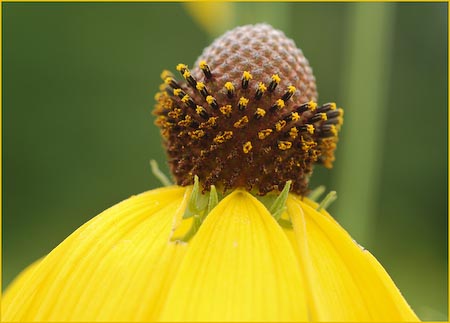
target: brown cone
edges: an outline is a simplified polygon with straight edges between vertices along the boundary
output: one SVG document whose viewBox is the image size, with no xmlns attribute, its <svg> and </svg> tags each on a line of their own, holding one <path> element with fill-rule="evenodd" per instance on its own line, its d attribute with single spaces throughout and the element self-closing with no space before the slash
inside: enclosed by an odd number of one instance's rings
<svg viewBox="0 0 450 323">
<path fill-rule="evenodd" d="M 326 104 L 320 107 L 315 103 L 317 95 L 314 77 L 306 59 L 294 43 L 281 32 L 266 24 L 259 24 L 235 28 L 214 41 L 198 59 L 191 72 L 183 63 L 176 66 L 184 80 L 180 83 L 170 72 L 163 72 L 162 77 L 165 82 L 156 98 L 158 102 L 154 112 L 158 116 L 156 124 L 161 127 L 172 172 L 179 186 L 192 184 L 194 175 L 198 175 L 205 191 L 213 184 L 224 191 L 238 187 L 243 187 L 263 195 L 274 190 L 282 190 L 287 180 L 292 180 L 291 190 L 299 194 L 305 194 L 313 163 L 319 162 L 331 168 L 338 131 L 342 122 L 342 109 L 336 109 L 336 104 Z"/>
</svg>

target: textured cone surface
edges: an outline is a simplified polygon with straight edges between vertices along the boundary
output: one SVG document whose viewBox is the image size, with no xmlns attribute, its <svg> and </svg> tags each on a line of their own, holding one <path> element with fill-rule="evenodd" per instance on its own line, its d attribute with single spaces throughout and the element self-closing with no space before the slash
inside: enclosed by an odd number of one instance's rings
<svg viewBox="0 0 450 323">
<path fill-rule="evenodd" d="M 317 96 L 314 76 L 308 62 L 296 45 L 281 32 L 266 24 L 259 24 L 235 28 L 216 40 L 205 49 L 191 70 L 183 63 L 176 66 L 182 77 L 178 81 L 172 73 L 164 71 L 160 77 L 165 81 L 156 97 L 157 103 L 154 113 L 158 116 L 156 123 L 161 129 L 172 173 L 180 186 L 192 184 L 194 175 L 198 175 L 205 191 L 214 185 L 223 191 L 241 186 L 262 195 L 274 190 L 282 190 L 287 180 L 292 180 L 291 190 L 299 194 L 305 194 L 314 163 L 321 163 L 331 168 L 338 131 L 342 122 L 342 112 L 333 102 L 319 107 L 315 103 Z"/>
<path fill-rule="evenodd" d="M 265 24 L 249 25 L 235 28 L 214 41 L 209 47 L 205 48 L 202 54 L 197 60 L 192 71 L 193 75 L 200 78 L 202 73 L 198 66 L 201 61 L 205 61 L 213 68 L 216 81 L 214 92 L 219 92 L 218 96 L 223 99 L 225 94 L 222 90 L 225 83 L 232 80 L 238 85 L 241 81 L 243 71 L 248 71 L 252 74 L 255 86 L 259 81 L 270 84 L 272 74 L 278 74 L 281 80 L 271 97 L 279 99 L 290 85 L 296 87 L 297 91 L 292 99 L 292 105 L 317 100 L 317 95 L 315 78 L 307 60 L 301 50 L 297 48 L 293 40 L 286 37 L 284 33 Z M 269 96 L 263 96 L 260 104 L 273 104 Z"/>
</svg>

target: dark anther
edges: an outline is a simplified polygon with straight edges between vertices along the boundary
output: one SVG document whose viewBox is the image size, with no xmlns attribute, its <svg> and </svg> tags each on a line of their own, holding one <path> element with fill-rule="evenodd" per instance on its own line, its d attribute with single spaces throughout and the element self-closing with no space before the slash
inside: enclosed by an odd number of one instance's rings
<svg viewBox="0 0 450 323">
<path fill-rule="evenodd" d="M 197 105 L 196 108 L 196 113 L 202 117 L 202 118 L 206 120 L 209 119 L 209 115 L 206 111 L 202 106 Z"/>
<path fill-rule="evenodd" d="M 183 99 L 186 95 L 186 93 L 181 89 L 174 89 L 173 92 L 174 95 L 180 97 L 178 98 Z"/>
<path fill-rule="evenodd" d="M 241 87 L 242 85 L 242 89 L 247 89 L 249 84 L 249 80 L 252 79 L 252 75 L 249 72 L 245 71 L 244 70 L 242 77 L 242 82 Z"/>
<path fill-rule="evenodd" d="M 282 96 L 282 100 L 285 101 L 289 100 L 293 95 L 295 93 L 296 89 L 294 86 L 289 86 L 287 92 Z"/>
<path fill-rule="evenodd" d="M 340 123 L 341 122 L 339 118 L 337 117 L 333 118 L 328 118 L 327 121 L 324 122 L 324 125 L 329 125 L 333 124 L 336 125 Z"/>
<path fill-rule="evenodd" d="M 193 98 L 188 97 L 190 98 L 184 100 L 182 99 L 183 102 L 188 106 L 192 108 L 195 108 L 196 106 L 195 102 L 191 99 Z"/>
<path fill-rule="evenodd" d="M 273 92 L 277 86 L 280 82 L 281 81 L 280 77 L 276 74 L 272 75 L 271 79 L 272 79 L 271 83 L 270 83 L 268 88 L 269 92 Z"/>
<path fill-rule="evenodd" d="M 320 137 L 323 138 L 336 136 L 337 132 L 336 127 L 333 125 L 323 125 L 320 129 Z"/>
<path fill-rule="evenodd" d="M 244 97 L 241 97 L 238 103 L 238 109 L 241 111 L 245 110 L 248 104 L 249 100 Z"/>
<path fill-rule="evenodd" d="M 338 110 L 333 110 L 329 111 L 326 113 L 327 117 L 327 119 L 329 119 L 337 117 L 340 115 L 340 111 Z"/>
<path fill-rule="evenodd" d="M 202 70 L 206 78 L 208 79 L 212 77 L 212 75 L 211 71 L 209 67 L 205 61 L 201 61 L 199 65 L 201 70 Z"/>
<path fill-rule="evenodd" d="M 310 117 L 310 121 L 313 123 L 320 121 L 326 121 L 327 119 L 327 117 L 325 113 L 316 113 L 311 119 Z"/>
<path fill-rule="evenodd" d="M 309 103 L 305 103 L 295 108 L 296 112 L 299 112 L 297 113 L 301 114 L 305 112 L 309 109 Z"/>
<path fill-rule="evenodd" d="M 255 94 L 255 98 L 256 100 L 260 100 L 263 94 L 263 92 L 259 89 L 258 88 Z"/>
<path fill-rule="evenodd" d="M 289 114 L 285 117 L 284 116 L 284 120 L 289 122 L 292 121 L 298 121 L 300 118 L 300 116 L 298 112 L 293 112 Z"/>
<path fill-rule="evenodd" d="M 183 74 L 183 76 L 186 80 L 188 83 L 188 84 L 194 88 L 196 88 L 197 82 L 192 76 L 190 72 L 187 69 Z"/>
<path fill-rule="evenodd" d="M 336 104 L 334 103 L 327 103 L 317 108 L 317 112 L 322 113 L 324 112 L 325 113 L 331 110 L 336 110 Z"/>
<path fill-rule="evenodd" d="M 234 85 L 230 82 L 226 82 L 224 86 L 227 91 L 227 97 L 231 99 L 234 95 L 235 94 L 235 90 Z"/>
<path fill-rule="evenodd" d="M 187 69 L 187 66 L 184 64 L 178 64 L 176 68 L 181 74 L 182 75 L 184 74 Z"/>
<path fill-rule="evenodd" d="M 204 98 L 206 98 L 209 94 L 209 93 L 204 83 L 202 82 L 197 82 L 196 87 L 197 89 Z"/>
<path fill-rule="evenodd" d="M 175 89 L 180 88 L 180 85 L 171 77 L 169 77 L 165 79 L 165 83 L 171 87 L 171 88 Z"/>
<path fill-rule="evenodd" d="M 210 95 L 206 97 L 206 101 L 208 102 L 213 109 L 218 109 L 218 105 L 216 99 L 212 96 Z"/>
<path fill-rule="evenodd" d="M 267 89 L 265 85 L 261 82 L 258 85 L 258 86 L 257 90 L 255 94 L 255 98 L 256 100 L 260 100 L 262 96 Z"/>
</svg>

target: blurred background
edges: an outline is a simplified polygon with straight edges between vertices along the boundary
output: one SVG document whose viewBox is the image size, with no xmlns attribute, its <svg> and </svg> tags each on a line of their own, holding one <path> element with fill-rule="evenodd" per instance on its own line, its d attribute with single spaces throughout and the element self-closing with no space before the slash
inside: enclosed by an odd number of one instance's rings
<svg viewBox="0 0 450 323">
<path fill-rule="evenodd" d="M 150 172 L 149 159 L 155 158 L 167 174 L 167 168 L 158 130 L 153 124 L 151 112 L 163 69 L 173 69 L 180 61 L 191 65 L 213 38 L 228 29 L 240 24 L 267 22 L 284 31 L 303 51 L 313 68 L 318 84 L 320 104 L 333 100 L 345 109 L 345 119 L 334 170 L 316 168 L 311 187 L 324 184 L 328 190 L 338 190 L 338 199 L 329 210 L 358 242 L 371 251 L 386 268 L 412 307 L 423 320 L 447 320 L 448 259 L 447 170 L 447 38 L 447 3 L 254 3 L 105 3 L 3 3 L 3 183 L 3 257 L 2 261 L 3 289 L 27 265 L 46 254 L 79 226 L 105 209 L 130 196 L 160 186 Z"/>
</svg>

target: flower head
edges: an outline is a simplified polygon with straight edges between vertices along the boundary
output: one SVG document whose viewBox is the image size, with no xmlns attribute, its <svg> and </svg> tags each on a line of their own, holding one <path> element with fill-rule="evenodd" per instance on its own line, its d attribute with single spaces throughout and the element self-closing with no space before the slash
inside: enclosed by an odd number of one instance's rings
<svg viewBox="0 0 450 323">
<path fill-rule="evenodd" d="M 331 165 L 339 128 L 342 122 L 342 111 L 333 103 L 317 106 L 314 78 L 303 54 L 282 34 L 265 24 L 238 28 L 224 35 L 207 48 L 192 71 L 182 64 L 176 66 L 185 80 L 180 82 L 169 72 L 163 72 L 164 84 L 157 96 L 157 123 L 161 128 L 172 171 L 178 183 L 186 187 L 174 186 L 153 190 L 130 198 L 105 211 L 78 229 L 51 252 L 22 273 L 8 289 L 2 302 L 3 319 L 9 321 L 414 321 L 418 319 L 383 268 L 368 251 L 358 245 L 325 210 L 325 202 L 318 204 L 304 196 L 313 164 Z M 223 195 L 216 191 L 216 185 L 222 189 Z"/>
<path fill-rule="evenodd" d="M 239 187 L 257 191 L 261 195 L 276 190 L 280 191 L 288 180 L 292 181 L 291 190 L 298 194 L 305 194 L 313 164 L 319 163 L 331 168 L 339 129 L 342 122 L 343 112 L 333 102 L 319 106 L 316 102 L 317 96 L 315 80 L 307 60 L 293 42 L 281 32 L 266 24 L 239 27 L 224 34 L 203 51 L 191 71 L 186 64 L 180 64 L 175 68 L 181 73 L 182 81 L 177 80 L 173 74 L 167 71 L 162 72 L 163 83 L 161 92 L 156 95 L 158 103 L 154 112 L 158 116 L 156 123 L 161 129 L 168 155 L 171 169 L 179 185 L 189 185 L 193 183 L 194 175 L 198 176 L 205 190 L 209 190 L 212 184 L 225 191 Z"/>
</svg>

